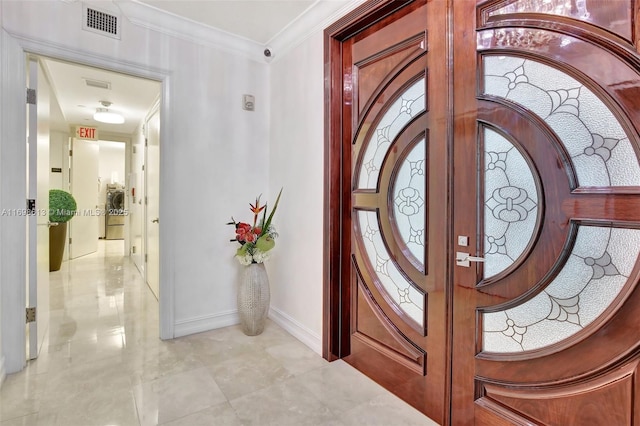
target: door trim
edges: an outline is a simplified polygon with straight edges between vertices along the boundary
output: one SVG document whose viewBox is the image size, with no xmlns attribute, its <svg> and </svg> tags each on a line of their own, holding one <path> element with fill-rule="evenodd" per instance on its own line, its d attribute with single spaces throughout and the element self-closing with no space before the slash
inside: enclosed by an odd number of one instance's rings
<svg viewBox="0 0 640 426">
<path fill-rule="evenodd" d="M 342 50 L 342 42 L 388 15 L 409 4 L 412 0 L 400 2 L 372 0 L 361 5 L 324 30 L 324 79 L 325 83 L 324 126 L 324 179 L 325 183 L 324 192 L 323 231 L 323 321 L 322 354 L 325 359 L 332 361 L 350 354 L 350 314 L 351 310 L 349 281 L 342 276 L 344 269 L 342 253 L 350 251 L 350 210 L 349 179 L 342 176 L 343 161 L 349 161 L 349 155 L 343 152 L 343 137 L 350 141 L 351 135 L 342 135 L 342 97 L 344 82 L 341 77 Z"/>
<path fill-rule="evenodd" d="M 13 72 L 24 70 L 24 61 L 27 54 L 34 54 L 154 80 L 161 82 L 161 116 L 166 125 L 161 127 L 160 142 L 161 151 L 168 145 L 168 129 L 174 127 L 170 113 L 170 101 L 171 71 L 124 61 L 90 52 L 58 45 L 3 31 L 2 38 L 2 63 L 5 69 L 11 63 Z M 163 226 L 160 230 L 160 261 L 163 266 L 160 278 L 159 331 L 161 340 L 175 338 L 174 286 L 174 247 L 169 242 L 175 240 L 175 227 Z M 0 243 L 0 264 L 3 268 L 2 277 L 11 277 L 11 279 L 2 279 L 3 302 L 25 300 L 25 286 L 26 274 L 24 270 L 25 260 L 22 254 L 17 262 L 15 253 L 26 253 L 26 237 L 16 226 L 11 239 L 3 237 Z M 24 367 L 26 356 L 24 341 L 24 330 L 21 334 L 15 330 L 24 329 L 24 315 L 11 315 L 9 310 L 5 308 L 8 303 L 3 303 L 2 339 L 3 343 L 2 348 L 6 355 L 5 368 L 7 374 L 19 371 Z M 26 111 L 24 104 L 24 89 L 20 89 L 18 95 L 12 96 L 16 91 L 14 87 L 2 87 L 3 95 L 0 101 L 0 110 L 11 115 L 11 119 L 5 114 L 6 120 L 2 119 L 2 141 L 25 141 L 25 133 Z M 26 182 L 16 180 L 10 167 L 2 167 L 0 171 L 0 181 L 14 184 L 8 196 L 2 193 L 3 204 L 19 203 L 20 207 L 24 206 L 26 190 Z M 160 160 L 160 188 L 161 194 L 166 186 L 171 165 L 166 158 L 171 156 L 163 156 Z M 24 165 L 24 153 L 12 147 L 2 160 Z M 164 194 L 160 199 L 160 212 L 168 211 L 172 203 L 168 194 Z M 20 55 L 3 47 L 9 43 L 18 43 L 21 50 Z M 26 77 L 23 71 L 19 77 L 13 77 L 10 81 L 22 80 L 22 88 L 26 87 Z M 22 312 L 24 312 L 24 303 L 20 302 Z"/>
</svg>

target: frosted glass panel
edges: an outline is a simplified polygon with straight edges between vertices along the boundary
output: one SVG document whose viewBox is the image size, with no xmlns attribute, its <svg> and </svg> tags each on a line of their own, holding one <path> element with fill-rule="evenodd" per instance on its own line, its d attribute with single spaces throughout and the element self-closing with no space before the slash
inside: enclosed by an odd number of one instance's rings
<svg viewBox="0 0 640 426">
<path fill-rule="evenodd" d="M 500 15 L 512 13 L 542 13 L 565 16 L 583 20 L 588 20 L 590 16 L 587 6 L 587 0 L 517 0 L 508 5 L 489 13 L 490 16 Z"/>
<path fill-rule="evenodd" d="M 525 107 L 545 121 L 556 134 L 569 154 L 580 186 L 640 186 L 640 168 L 638 160 L 622 127 L 608 108 L 594 93 L 570 76 L 549 66 L 530 60 L 506 56 L 485 56 L 484 61 L 485 94 L 506 98 Z"/>
<path fill-rule="evenodd" d="M 559 342 L 575 334 L 587 326 L 605 311 L 625 285 L 640 253 L 640 230 L 585 226 L 580 226 L 571 255 L 558 275 L 546 289 L 532 299 L 516 307 L 502 311 L 483 314 L 483 351 L 504 353 L 517 352 L 542 348 Z"/>
<path fill-rule="evenodd" d="M 538 211 L 538 192 L 532 171 L 522 154 L 511 142 L 495 131 L 484 128 L 485 160 L 484 181 L 485 187 L 484 228 L 484 255 L 485 259 L 484 278 L 493 276 L 508 268 L 524 251 L 534 234 Z"/>
<path fill-rule="evenodd" d="M 426 197 L 425 178 L 426 140 L 422 138 L 411 150 L 399 168 L 393 187 L 394 206 L 393 211 L 398 231 L 403 241 L 417 261 L 424 267 L 425 245 L 425 203 Z"/>
<path fill-rule="evenodd" d="M 377 186 L 377 182 L 381 166 L 392 143 L 399 133 L 409 122 L 411 118 L 419 114 L 425 110 L 425 79 L 421 79 L 411 86 L 403 93 L 399 97 L 391 106 L 384 115 L 378 124 L 371 137 L 366 143 L 366 148 L 359 174 L 358 189 L 375 189 Z"/>
<path fill-rule="evenodd" d="M 424 326 L 424 295 L 414 287 L 397 268 L 386 248 L 379 228 L 376 212 L 359 210 L 357 214 L 358 222 L 366 254 L 375 274 L 376 281 L 380 284 L 393 303 L 421 326 Z"/>
</svg>

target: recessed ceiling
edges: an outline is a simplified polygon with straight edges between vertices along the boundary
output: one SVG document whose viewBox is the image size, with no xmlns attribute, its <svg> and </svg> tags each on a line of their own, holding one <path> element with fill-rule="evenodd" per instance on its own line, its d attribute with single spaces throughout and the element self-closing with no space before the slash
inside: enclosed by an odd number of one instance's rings
<svg viewBox="0 0 640 426">
<path fill-rule="evenodd" d="M 303 0 L 270 1 L 260 0 L 249 1 L 241 0 L 210 0 L 206 1 L 178 0 L 140 0 L 140 2 L 169 13 L 208 26 L 213 27 L 262 44 L 267 44 L 290 23 L 316 2 Z"/>
<path fill-rule="evenodd" d="M 102 131 L 132 134 L 144 118 L 160 95 L 161 86 L 159 82 L 86 66 L 49 59 L 43 59 L 43 63 L 50 79 L 52 87 L 66 123 L 71 126 L 79 125 L 96 126 Z M 99 123 L 92 118 L 97 108 L 102 107 L 100 101 L 112 102 L 108 109 L 122 114 L 125 118 L 125 124 L 111 124 Z"/>
</svg>

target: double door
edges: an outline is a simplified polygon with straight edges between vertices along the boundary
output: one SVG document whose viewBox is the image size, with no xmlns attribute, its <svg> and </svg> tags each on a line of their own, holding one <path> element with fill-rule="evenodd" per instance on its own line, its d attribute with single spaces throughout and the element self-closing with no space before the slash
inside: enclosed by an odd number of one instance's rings
<svg viewBox="0 0 640 426">
<path fill-rule="evenodd" d="M 328 264 L 326 287 L 327 325 L 325 357 L 341 357 L 441 424 L 633 424 L 637 421 L 636 369 L 639 361 L 640 265 L 640 135 L 640 110 L 636 94 L 640 81 L 640 58 L 634 46 L 634 1 L 435 1 L 371 3 L 327 30 L 327 68 L 330 81 L 328 110 L 328 199 Z"/>
</svg>

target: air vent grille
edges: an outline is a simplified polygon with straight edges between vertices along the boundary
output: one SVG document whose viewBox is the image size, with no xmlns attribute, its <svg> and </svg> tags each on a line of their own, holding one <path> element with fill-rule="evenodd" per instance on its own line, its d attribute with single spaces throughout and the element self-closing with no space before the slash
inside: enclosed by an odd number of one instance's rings
<svg viewBox="0 0 640 426">
<path fill-rule="evenodd" d="M 85 82 L 87 86 L 92 87 L 110 90 L 111 88 L 111 84 L 110 82 L 95 80 L 84 78 Z"/>
<path fill-rule="evenodd" d="M 119 29 L 119 16 L 99 10 L 95 8 L 84 5 L 84 14 L 83 29 L 98 33 L 115 38 L 120 38 Z"/>
</svg>

